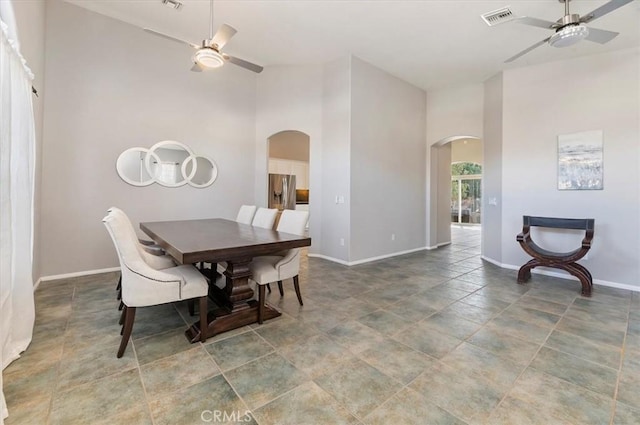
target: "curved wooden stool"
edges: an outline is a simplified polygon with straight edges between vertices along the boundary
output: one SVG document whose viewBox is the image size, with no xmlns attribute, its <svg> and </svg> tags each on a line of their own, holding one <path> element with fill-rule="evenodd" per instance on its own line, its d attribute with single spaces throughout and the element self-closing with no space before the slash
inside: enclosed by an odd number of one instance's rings
<svg viewBox="0 0 640 425">
<path fill-rule="evenodd" d="M 525 283 L 531 276 L 531 269 L 540 266 L 563 269 L 579 279 L 582 285 L 582 295 L 590 297 L 593 281 L 591 273 L 582 265 L 575 262 L 585 256 L 590 248 L 594 233 L 594 219 L 580 219 L 558 218 L 523 216 L 523 232 L 517 235 L 517 240 L 525 251 L 534 258 L 522 266 L 518 272 L 517 283 Z M 550 251 L 540 247 L 531 239 L 530 226 L 564 229 L 570 229 L 585 230 L 585 235 L 580 247 L 573 251 L 564 253 Z"/>
</svg>

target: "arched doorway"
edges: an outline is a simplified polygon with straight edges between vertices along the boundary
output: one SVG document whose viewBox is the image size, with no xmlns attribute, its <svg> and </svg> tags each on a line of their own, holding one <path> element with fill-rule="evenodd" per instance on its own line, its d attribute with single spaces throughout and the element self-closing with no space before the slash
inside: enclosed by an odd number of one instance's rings
<svg viewBox="0 0 640 425">
<path fill-rule="evenodd" d="M 306 133 L 295 130 L 283 130 L 272 135 L 267 139 L 268 147 L 268 152 L 267 201 L 270 208 L 305 210 L 309 211 L 309 186 L 310 175 L 309 171 L 310 155 L 310 137 Z M 291 194 L 292 198 L 288 200 L 283 198 L 281 187 L 273 176 L 295 176 L 295 191 Z"/>
<path fill-rule="evenodd" d="M 452 223 L 459 225 L 472 225 L 479 226 L 481 221 L 482 190 L 481 169 L 483 162 L 483 148 L 481 139 L 475 136 L 461 135 L 443 139 L 431 146 L 431 164 L 430 171 L 431 187 L 429 203 L 430 207 L 430 230 L 432 237 L 430 245 L 436 247 L 452 243 Z M 454 165 L 467 163 L 477 166 L 468 166 Z"/>
</svg>

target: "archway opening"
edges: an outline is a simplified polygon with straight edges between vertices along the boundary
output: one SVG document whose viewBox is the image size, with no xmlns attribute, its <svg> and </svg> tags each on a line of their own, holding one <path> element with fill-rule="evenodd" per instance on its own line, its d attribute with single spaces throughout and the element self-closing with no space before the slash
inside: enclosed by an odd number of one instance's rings
<svg viewBox="0 0 640 425">
<path fill-rule="evenodd" d="M 430 246 L 443 246 L 452 243 L 453 239 L 460 239 L 460 235 L 468 234 L 469 232 L 454 231 L 460 227 L 473 228 L 481 231 L 482 203 L 482 179 L 483 147 L 482 142 L 478 137 L 462 135 L 443 139 L 431 146 L 431 165 L 430 176 L 431 180 L 430 203 Z M 481 232 L 474 232 L 479 237 Z M 456 237 L 452 238 L 454 232 Z"/>
<path fill-rule="evenodd" d="M 479 226 L 481 224 L 482 196 L 482 165 L 472 162 L 452 162 L 451 167 L 451 179 L 452 183 L 451 198 L 451 222 L 460 225 L 466 224 Z"/>
<path fill-rule="evenodd" d="M 267 139 L 268 149 L 267 203 L 269 208 L 305 210 L 309 212 L 309 197 L 310 175 L 309 171 L 310 157 L 310 137 L 306 133 L 295 130 L 285 130 L 274 134 Z"/>
</svg>

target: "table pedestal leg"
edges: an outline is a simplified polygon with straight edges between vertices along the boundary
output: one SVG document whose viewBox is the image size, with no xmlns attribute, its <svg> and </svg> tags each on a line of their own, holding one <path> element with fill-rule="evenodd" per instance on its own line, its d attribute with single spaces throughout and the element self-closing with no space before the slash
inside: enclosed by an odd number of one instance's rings
<svg viewBox="0 0 640 425">
<path fill-rule="evenodd" d="M 249 285 L 250 270 L 248 266 L 251 261 L 251 258 L 233 261 L 229 261 L 227 268 L 224 273 L 225 279 L 225 285 L 222 289 L 217 287 L 214 283 L 210 284 L 209 297 L 220 307 L 208 312 L 208 324 L 207 338 L 223 332 L 258 322 L 258 302 L 252 299 L 254 292 Z M 184 333 L 192 343 L 200 340 L 199 322 L 196 322 Z M 282 315 L 279 311 L 266 304 L 263 319 L 267 320 Z"/>
</svg>

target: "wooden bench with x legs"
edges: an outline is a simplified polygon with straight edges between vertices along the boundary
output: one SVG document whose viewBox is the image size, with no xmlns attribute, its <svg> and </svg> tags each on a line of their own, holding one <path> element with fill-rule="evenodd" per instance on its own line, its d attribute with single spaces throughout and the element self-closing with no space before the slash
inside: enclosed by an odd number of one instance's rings
<svg viewBox="0 0 640 425">
<path fill-rule="evenodd" d="M 594 219 L 577 219 L 523 216 L 523 232 L 517 235 L 517 240 L 523 249 L 534 258 L 519 268 L 517 282 L 522 283 L 527 282 L 531 276 L 531 269 L 540 266 L 563 269 L 579 279 L 582 285 L 582 295 L 590 297 L 593 281 L 591 274 L 584 266 L 576 262 L 587 254 L 590 248 L 594 233 Z M 570 252 L 555 252 L 542 248 L 535 243 L 531 237 L 530 228 L 533 226 L 560 229 L 584 230 L 585 234 L 580 247 Z"/>
</svg>

